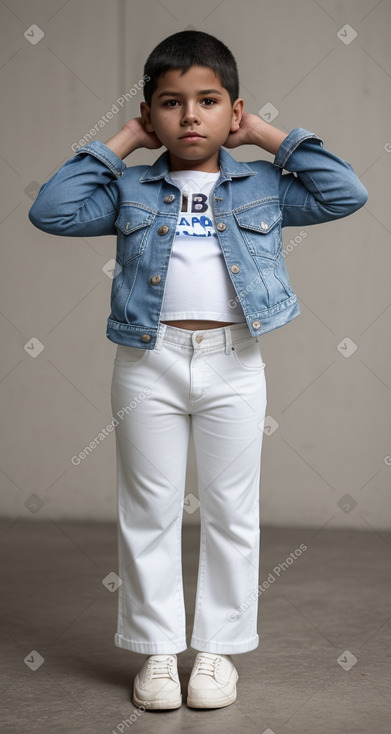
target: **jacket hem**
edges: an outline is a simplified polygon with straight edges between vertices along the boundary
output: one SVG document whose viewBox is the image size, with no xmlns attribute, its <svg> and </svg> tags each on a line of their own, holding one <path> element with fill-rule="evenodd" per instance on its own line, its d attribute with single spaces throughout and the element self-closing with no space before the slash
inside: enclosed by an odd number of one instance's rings
<svg viewBox="0 0 391 734">
<path fill-rule="evenodd" d="M 296 296 L 294 295 L 289 299 L 285 306 L 282 304 L 274 309 L 270 309 L 267 313 L 262 313 L 257 316 L 257 318 L 261 323 L 261 329 L 252 331 L 253 334 L 258 336 L 283 326 L 295 318 L 300 315 L 301 311 Z"/>
<path fill-rule="evenodd" d="M 300 315 L 301 311 L 295 293 L 291 297 L 272 308 L 262 312 L 255 312 L 246 315 L 246 320 L 251 336 L 256 337 L 275 329 L 285 325 L 291 320 Z M 107 326 L 106 335 L 109 340 L 117 344 L 145 349 L 153 349 L 155 348 L 159 327 L 154 328 L 119 322 L 109 318 L 107 322 Z M 145 334 L 151 336 L 150 341 L 146 342 L 141 342 L 141 336 Z M 261 328 L 255 329 L 252 323 L 257 320 L 261 322 Z"/>
<path fill-rule="evenodd" d="M 158 332 L 158 326 L 154 328 L 119 322 L 109 318 L 107 321 L 106 335 L 108 339 L 117 344 L 145 349 L 154 349 Z M 141 336 L 145 334 L 151 336 L 150 341 L 147 342 L 141 341 Z"/>
</svg>

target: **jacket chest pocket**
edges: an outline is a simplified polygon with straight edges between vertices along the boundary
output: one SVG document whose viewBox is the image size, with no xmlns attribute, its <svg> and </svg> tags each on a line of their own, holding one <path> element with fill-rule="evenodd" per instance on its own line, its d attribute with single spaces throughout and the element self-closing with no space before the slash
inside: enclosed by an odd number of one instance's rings
<svg viewBox="0 0 391 734">
<path fill-rule="evenodd" d="M 121 205 L 115 224 L 118 232 L 117 249 L 117 260 L 120 265 L 125 267 L 130 260 L 141 255 L 146 247 L 151 227 L 155 219 L 156 214 L 155 212 L 140 205 L 131 204 Z"/>
<path fill-rule="evenodd" d="M 279 204 L 278 202 L 271 203 L 267 203 L 250 205 L 245 208 L 239 210 L 233 211 L 234 216 L 244 240 L 250 253 L 255 256 L 276 259 L 282 246 L 281 231 L 281 226 L 282 216 Z"/>
</svg>

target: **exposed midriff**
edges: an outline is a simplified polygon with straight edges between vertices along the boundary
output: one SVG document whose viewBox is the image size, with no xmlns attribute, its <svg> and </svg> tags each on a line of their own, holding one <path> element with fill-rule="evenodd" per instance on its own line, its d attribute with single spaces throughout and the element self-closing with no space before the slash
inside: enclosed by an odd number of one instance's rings
<svg viewBox="0 0 391 734">
<path fill-rule="evenodd" d="M 163 321 L 162 323 L 176 327 L 190 330 L 207 329 L 217 328 L 233 324 L 234 322 L 226 322 L 206 320 L 178 320 L 176 321 Z"/>
</svg>

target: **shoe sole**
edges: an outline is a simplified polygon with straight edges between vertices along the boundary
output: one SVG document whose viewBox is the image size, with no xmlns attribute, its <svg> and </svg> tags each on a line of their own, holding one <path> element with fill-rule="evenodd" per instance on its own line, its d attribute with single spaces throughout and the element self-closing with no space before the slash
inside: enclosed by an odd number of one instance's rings
<svg viewBox="0 0 391 734">
<path fill-rule="evenodd" d="M 148 699 L 147 697 L 139 698 L 137 694 L 137 682 L 138 675 L 136 677 L 133 688 L 133 703 L 138 706 L 143 706 L 149 710 L 155 710 L 157 709 L 166 710 L 179 708 L 182 704 L 182 694 L 180 694 L 178 698 L 174 700 L 169 700 L 162 698 Z"/>
</svg>

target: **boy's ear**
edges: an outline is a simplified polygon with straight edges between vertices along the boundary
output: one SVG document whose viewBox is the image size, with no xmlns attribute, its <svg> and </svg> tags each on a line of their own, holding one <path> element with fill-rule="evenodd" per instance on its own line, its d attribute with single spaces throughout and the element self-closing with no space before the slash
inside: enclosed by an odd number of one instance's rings
<svg viewBox="0 0 391 734">
<path fill-rule="evenodd" d="M 230 132 L 235 132 L 239 129 L 241 120 L 243 116 L 244 112 L 244 101 L 242 98 L 238 98 L 233 105 L 232 114 L 232 118 Z"/>
<path fill-rule="evenodd" d="M 140 113 L 144 123 L 146 131 L 152 134 L 154 131 L 154 127 L 152 126 L 151 119 L 151 111 L 149 106 L 144 101 L 140 103 Z"/>
</svg>

